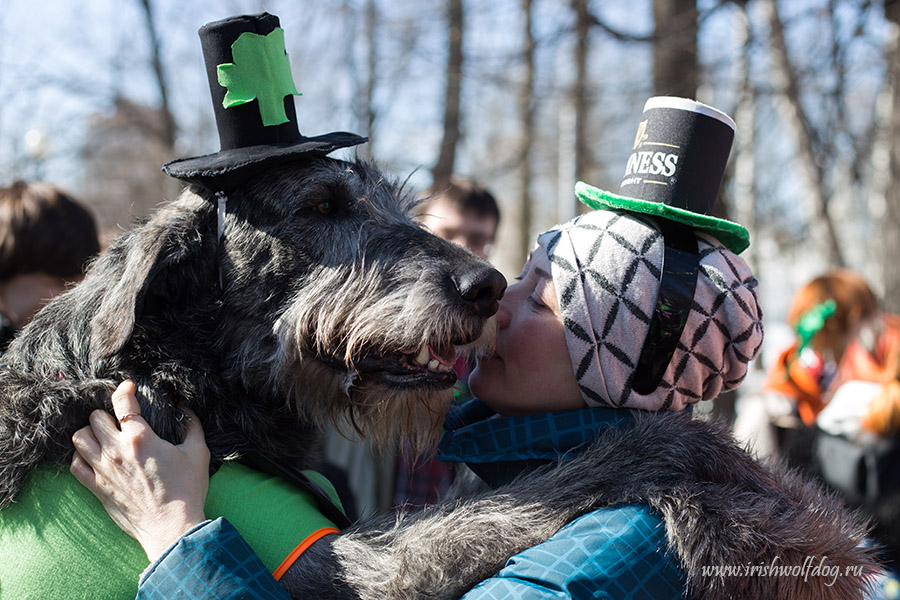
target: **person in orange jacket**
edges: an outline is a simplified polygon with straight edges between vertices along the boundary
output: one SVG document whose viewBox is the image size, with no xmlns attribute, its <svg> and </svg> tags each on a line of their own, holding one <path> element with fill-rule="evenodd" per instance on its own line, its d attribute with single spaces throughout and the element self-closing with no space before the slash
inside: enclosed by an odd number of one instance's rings
<svg viewBox="0 0 900 600">
<path fill-rule="evenodd" d="M 850 380 L 882 382 L 887 374 L 889 353 L 900 351 L 900 316 L 881 312 L 876 297 L 864 279 L 854 272 L 844 269 L 834 269 L 816 278 L 796 291 L 787 317 L 797 334 L 797 341 L 782 353 L 770 369 L 764 387 L 769 391 L 780 393 L 795 402 L 797 415 L 807 427 L 814 425 L 818 415 L 827 404 L 834 392 L 843 383 Z"/>
</svg>

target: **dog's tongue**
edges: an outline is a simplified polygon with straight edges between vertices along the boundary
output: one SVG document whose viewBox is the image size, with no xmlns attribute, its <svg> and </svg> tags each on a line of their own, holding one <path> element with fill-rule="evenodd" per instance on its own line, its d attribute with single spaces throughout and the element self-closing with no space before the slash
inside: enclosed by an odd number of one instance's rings
<svg viewBox="0 0 900 600">
<path fill-rule="evenodd" d="M 437 360 L 440 363 L 446 366 L 452 367 L 456 365 L 457 357 L 455 346 L 448 346 L 444 348 L 434 348 L 429 345 L 429 351 L 432 358 Z"/>
</svg>

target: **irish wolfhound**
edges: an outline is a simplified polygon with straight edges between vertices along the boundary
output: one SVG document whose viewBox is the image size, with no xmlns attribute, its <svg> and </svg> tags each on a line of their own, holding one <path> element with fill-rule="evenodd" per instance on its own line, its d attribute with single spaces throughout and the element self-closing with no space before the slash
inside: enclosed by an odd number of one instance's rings
<svg viewBox="0 0 900 600">
<path fill-rule="evenodd" d="M 386 443 L 397 432 L 416 448 L 429 448 L 440 431 L 458 347 L 476 343 L 506 286 L 504 276 L 470 253 L 421 229 L 407 215 L 412 201 L 370 165 L 321 157 L 270 170 L 231 193 L 223 238 L 217 242 L 217 211 L 212 195 L 199 188 L 185 193 L 142 226 L 123 235 L 92 266 L 83 282 L 45 307 L 7 350 L 0 373 L 0 508 L 14 499 L 29 471 L 41 461 L 65 465 L 72 453 L 71 436 L 96 408 L 109 407 L 110 390 L 125 377 L 135 380 L 142 398 L 142 414 L 158 433 L 172 441 L 182 438 L 180 403 L 194 409 L 202 419 L 214 463 L 247 450 L 302 468 L 309 465 L 315 425 L 328 418 L 350 414 L 354 423 L 376 442 Z"/>
</svg>

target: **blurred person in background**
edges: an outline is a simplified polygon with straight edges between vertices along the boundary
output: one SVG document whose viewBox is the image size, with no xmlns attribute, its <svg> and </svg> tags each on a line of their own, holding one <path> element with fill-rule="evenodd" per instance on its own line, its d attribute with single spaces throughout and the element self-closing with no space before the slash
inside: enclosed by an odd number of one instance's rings
<svg viewBox="0 0 900 600">
<path fill-rule="evenodd" d="M 862 512 L 870 521 L 872 528 L 872 543 L 880 548 L 887 572 L 879 581 L 872 599 L 900 599 L 900 489 L 900 361 L 900 327 L 897 316 L 875 311 L 861 322 L 856 338 L 847 345 L 832 386 L 833 394 L 815 418 L 812 471 L 840 495 L 849 506 Z"/>
<path fill-rule="evenodd" d="M 896 349 L 900 338 L 900 317 L 881 313 L 876 296 L 863 278 L 850 270 L 836 269 L 814 279 L 797 291 L 792 301 L 788 318 L 798 336 L 796 343 L 783 352 L 767 377 L 767 386 L 770 390 L 783 393 L 795 402 L 797 413 L 804 425 L 812 426 L 841 382 L 851 380 L 879 381 L 884 371 L 889 354 Z"/>
<path fill-rule="evenodd" d="M 852 508 L 862 513 L 869 521 L 871 528 L 871 544 L 878 547 L 887 572 L 880 578 L 871 598 L 896 600 L 900 598 L 900 469 L 900 352 L 896 347 L 889 353 L 881 381 L 847 381 L 838 387 L 830 401 L 817 417 L 812 470 Z"/>
<path fill-rule="evenodd" d="M 15 336 L 48 301 L 82 279 L 86 263 L 99 252 L 100 247 L 95 220 L 89 211 L 70 195 L 51 183 L 17 181 L 8 187 L 0 188 L 0 351 L 4 350 Z"/>
<path fill-rule="evenodd" d="M 795 292 L 787 318 L 797 337 L 769 369 L 762 393 L 742 398 L 734 433 L 760 456 L 776 454 L 827 484 L 847 505 L 862 512 L 872 522 L 872 544 L 881 547 L 887 570 L 869 598 L 900 599 L 900 579 L 896 570 L 900 560 L 900 438 L 900 316 L 880 311 L 878 299 L 866 281 L 858 274 L 846 269 L 835 269 L 813 279 Z"/>
<path fill-rule="evenodd" d="M 817 417 L 827 405 L 841 384 L 850 381 L 882 382 L 889 367 L 889 356 L 900 347 L 900 316 L 880 312 L 877 298 L 865 280 L 858 274 L 846 269 L 835 269 L 811 280 L 794 293 L 787 319 L 796 334 L 795 342 L 782 352 L 768 371 L 762 392 L 742 399 L 735 427 L 735 434 L 761 457 L 780 452 L 792 463 L 807 466 L 810 461 Z"/>
<path fill-rule="evenodd" d="M 446 183 L 437 182 L 428 189 L 418 207 L 418 221 L 431 232 L 438 236 L 464 247 L 483 259 L 488 259 L 496 236 L 500 218 L 499 208 L 495 198 L 490 192 L 474 180 L 454 176 Z"/>
<path fill-rule="evenodd" d="M 489 259 L 495 241 L 500 219 L 499 206 L 493 194 L 475 180 L 452 176 L 447 183 L 434 183 L 423 195 L 417 208 L 417 221 L 434 234 L 463 247 L 485 260 Z M 461 388 L 458 395 L 463 399 L 469 396 L 467 385 L 468 376 L 474 366 L 474 360 L 462 359 L 455 365 Z"/>
</svg>

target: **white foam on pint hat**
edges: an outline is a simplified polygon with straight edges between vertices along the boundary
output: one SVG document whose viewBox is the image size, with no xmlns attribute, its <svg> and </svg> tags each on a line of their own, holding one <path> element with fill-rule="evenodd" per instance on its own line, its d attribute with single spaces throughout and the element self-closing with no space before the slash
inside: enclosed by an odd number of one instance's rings
<svg viewBox="0 0 900 600">
<path fill-rule="evenodd" d="M 716 119 L 729 126 L 732 130 L 736 130 L 736 124 L 728 115 L 720 111 L 715 108 L 693 100 L 684 98 L 667 96 L 650 97 L 646 102 L 643 111 L 655 108 L 663 108 L 678 109 L 702 114 Z"/>
</svg>

